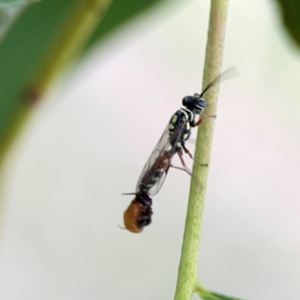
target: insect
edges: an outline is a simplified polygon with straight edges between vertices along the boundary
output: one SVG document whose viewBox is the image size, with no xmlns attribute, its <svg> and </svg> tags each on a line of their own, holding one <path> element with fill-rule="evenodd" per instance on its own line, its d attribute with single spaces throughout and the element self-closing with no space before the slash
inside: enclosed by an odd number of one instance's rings
<svg viewBox="0 0 300 300">
<path fill-rule="evenodd" d="M 224 72 L 215 79 L 203 90 L 201 94 L 194 94 L 194 96 L 187 96 L 183 98 L 182 103 L 183 107 L 173 114 L 169 122 L 160 139 L 151 154 L 142 171 L 138 181 L 135 193 L 122 194 L 125 195 L 136 195 L 127 209 L 124 213 L 124 224 L 126 229 L 132 232 L 137 233 L 141 232 L 143 228 L 151 223 L 151 218 L 153 213 L 152 208 L 152 197 L 158 193 L 163 184 L 170 167 L 172 167 L 183 170 L 192 175 L 187 167 L 183 159 L 183 152 L 187 153 L 192 159 L 194 159 L 189 150 L 185 147 L 185 143 L 189 138 L 191 134 L 191 128 L 200 125 L 205 117 L 215 117 L 213 116 L 205 116 L 201 117 L 202 112 L 207 105 L 207 103 L 203 97 L 209 89 L 218 83 L 238 75 L 236 68 L 232 67 Z M 183 167 L 177 167 L 172 165 L 172 159 L 177 152 Z M 208 165 L 195 161 L 204 166 Z M 196 115 L 200 116 L 196 121 Z"/>
</svg>

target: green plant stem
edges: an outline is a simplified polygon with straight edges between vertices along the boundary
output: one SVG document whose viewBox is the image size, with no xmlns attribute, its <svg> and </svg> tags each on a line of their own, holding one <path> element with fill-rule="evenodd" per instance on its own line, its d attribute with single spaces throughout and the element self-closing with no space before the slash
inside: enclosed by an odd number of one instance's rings
<svg viewBox="0 0 300 300">
<path fill-rule="evenodd" d="M 209 299 L 214 300 L 220 300 L 217 298 L 213 296 L 215 295 L 213 295 L 201 285 L 200 281 L 196 282 L 194 292 L 195 293 L 201 298 L 202 295 L 203 298 L 206 297 Z"/>
<path fill-rule="evenodd" d="M 58 29 L 58 33 L 55 39 L 51 43 L 47 49 L 44 60 L 42 61 L 24 90 L 24 94 L 18 100 L 18 106 L 13 116 L 9 127 L 0 142 L 0 167 L 1 169 L 5 156 L 18 135 L 24 124 L 29 118 L 39 100 L 45 93 L 52 83 L 54 78 L 61 73 L 61 71 L 73 61 L 84 47 L 91 36 L 107 10 L 112 0 L 87 0 L 83 1 L 79 0 L 73 10 L 69 15 L 62 27 Z"/>
<path fill-rule="evenodd" d="M 200 233 L 208 173 L 208 167 L 204 167 L 194 162 L 193 171 L 193 176 L 191 183 L 184 235 L 175 296 L 174 300 L 189 300 L 196 289 L 198 285 L 197 280 L 197 272 L 198 252 L 200 237 Z M 225 34 L 225 30 L 228 0 L 211 0 L 211 8 L 204 70 L 203 83 L 203 88 L 213 79 L 219 75 L 221 71 Z M 202 163 L 209 163 L 212 144 L 214 125 L 215 119 L 211 118 L 206 118 L 198 130 L 195 154 L 195 158 Z M 206 93 L 206 98 L 208 105 L 205 113 L 212 116 L 216 115 L 218 86 L 216 86 Z"/>
</svg>

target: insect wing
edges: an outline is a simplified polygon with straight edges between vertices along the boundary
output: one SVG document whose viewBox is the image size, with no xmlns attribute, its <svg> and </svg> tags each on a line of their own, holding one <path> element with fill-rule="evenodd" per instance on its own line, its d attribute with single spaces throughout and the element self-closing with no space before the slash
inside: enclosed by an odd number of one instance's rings
<svg viewBox="0 0 300 300">
<path fill-rule="evenodd" d="M 137 184 L 136 191 L 139 192 L 144 191 L 142 192 L 147 192 L 151 195 L 154 196 L 153 195 L 150 191 L 157 182 L 154 183 L 152 179 L 155 175 L 155 171 L 157 171 L 157 169 L 155 165 L 156 160 L 161 157 L 163 153 L 171 149 L 171 146 L 169 140 L 169 130 L 168 126 L 167 126 L 162 135 L 147 161 L 142 171 L 139 179 Z M 162 174 L 166 172 L 166 167 L 161 173 L 161 177 L 165 176 L 166 175 Z"/>
<path fill-rule="evenodd" d="M 170 138 L 169 127 L 169 122 L 161 137 L 151 154 L 144 167 L 139 178 L 136 189 L 137 192 L 146 192 L 152 196 L 156 195 L 159 191 L 163 184 L 169 169 L 172 159 L 176 151 L 176 146 L 183 134 L 184 124 L 172 133 Z"/>
<path fill-rule="evenodd" d="M 173 159 L 175 153 L 177 153 L 178 148 L 177 146 L 183 138 L 184 130 L 186 125 L 186 121 L 183 121 L 179 127 L 173 131 L 169 138 L 169 142 L 171 146 L 170 151 L 168 151 L 169 162 L 165 171 L 163 174 L 162 178 L 158 181 L 156 185 L 151 188 L 150 193 L 153 196 L 158 193 L 161 188 L 163 184 Z"/>
</svg>

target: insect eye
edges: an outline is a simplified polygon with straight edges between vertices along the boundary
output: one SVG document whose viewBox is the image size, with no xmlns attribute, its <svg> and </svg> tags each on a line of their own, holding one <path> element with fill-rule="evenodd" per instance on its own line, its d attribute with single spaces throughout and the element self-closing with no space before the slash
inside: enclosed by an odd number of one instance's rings
<svg viewBox="0 0 300 300">
<path fill-rule="evenodd" d="M 208 106 L 207 105 L 207 102 L 205 100 L 201 100 L 199 101 L 201 106 L 204 107 Z"/>
<path fill-rule="evenodd" d="M 189 104 L 191 100 L 189 96 L 187 96 L 183 98 L 182 102 L 183 106 L 185 106 Z"/>
</svg>

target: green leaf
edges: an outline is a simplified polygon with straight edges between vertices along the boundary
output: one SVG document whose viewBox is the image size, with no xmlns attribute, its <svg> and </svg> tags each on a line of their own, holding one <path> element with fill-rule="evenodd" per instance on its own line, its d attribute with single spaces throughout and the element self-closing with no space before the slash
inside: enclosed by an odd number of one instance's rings
<svg viewBox="0 0 300 300">
<path fill-rule="evenodd" d="M 200 297 L 204 300 L 244 300 L 246 299 L 237 298 L 235 297 L 222 294 L 210 291 L 206 291 L 203 293 L 199 293 Z"/>
<path fill-rule="evenodd" d="M 31 77 L 36 71 L 40 63 L 44 58 L 56 37 L 61 33 L 61 29 L 70 16 L 74 7 L 83 0 L 44 0 L 33 5 L 28 6 L 12 26 L 4 38 L 0 46 L 0 80 L 1 84 L 0 95 L 0 161 L 1 159 L 1 151 L 5 142 L 14 138 L 15 133 L 11 133 L 16 126 L 16 117 L 17 113 L 23 105 L 20 95 L 22 94 Z M 114 0 L 106 15 L 81 53 L 82 54 L 95 43 L 101 41 L 114 30 L 122 26 L 124 23 L 148 8 L 153 5 L 163 1 L 161 0 Z"/>
<path fill-rule="evenodd" d="M 208 290 L 199 282 L 198 282 L 195 289 L 195 293 L 196 293 L 204 300 L 246 300 L 244 299 L 239 298 L 231 296 L 230 296 L 212 291 Z"/>
<path fill-rule="evenodd" d="M 298 0 L 277 0 L 281 13 L 282 19 L 286 29 L 292 38 L 300 48 L 300 1 Z"/>
</svg>

